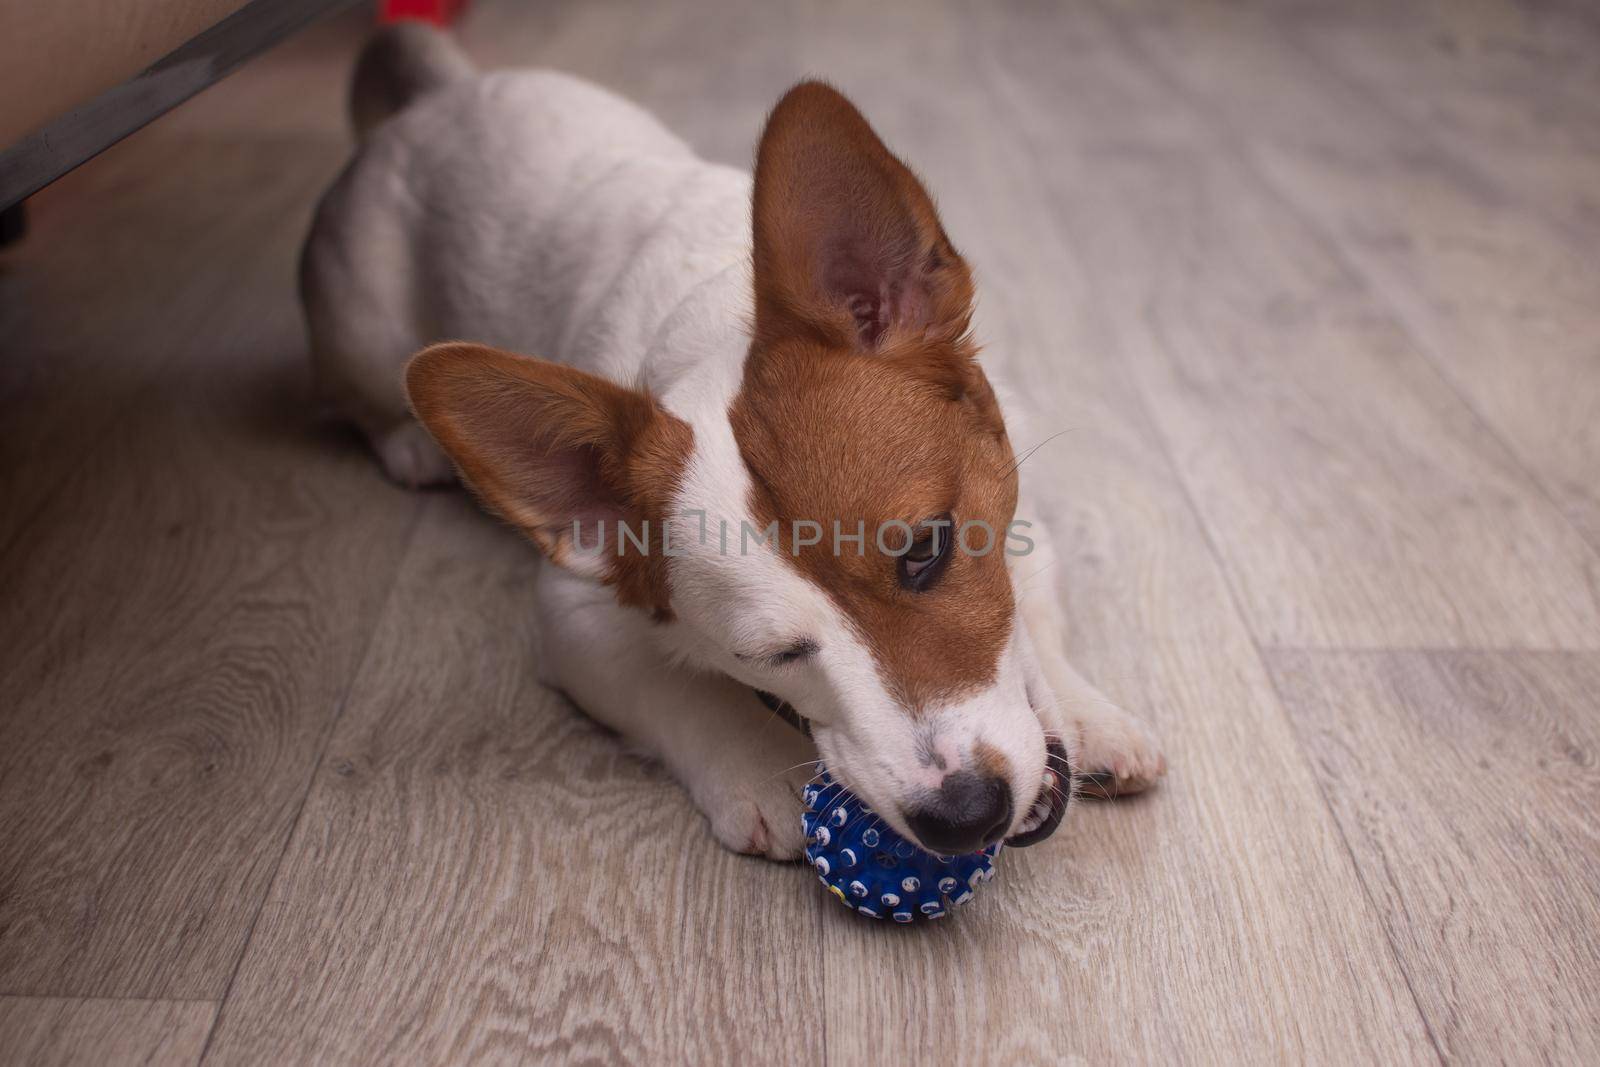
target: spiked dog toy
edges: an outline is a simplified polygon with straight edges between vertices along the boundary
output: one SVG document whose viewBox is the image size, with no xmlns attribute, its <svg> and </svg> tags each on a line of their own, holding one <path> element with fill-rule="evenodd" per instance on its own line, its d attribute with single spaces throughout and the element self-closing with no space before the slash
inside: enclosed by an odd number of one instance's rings
<svg viewBox="0 0 1600 1067">
<path fill-rule="evenodd" d="M 906 840 L 824 770 L 819 783 L 806 786 L 803 795 L 805 809 L 801 819 L 806 838 L 805 856 L 822 882 L 845 905 L 870 918 L 892 917 L 896 922 L 909 923 L 918 918 L 934 919 L 943 916 L 950 904 L 966 904 L 981 884 L 993 878 L 993 860 L 1002 848 L 999 844 L 965 855 L 943 857 L 924 851 Z"/>
</svg>

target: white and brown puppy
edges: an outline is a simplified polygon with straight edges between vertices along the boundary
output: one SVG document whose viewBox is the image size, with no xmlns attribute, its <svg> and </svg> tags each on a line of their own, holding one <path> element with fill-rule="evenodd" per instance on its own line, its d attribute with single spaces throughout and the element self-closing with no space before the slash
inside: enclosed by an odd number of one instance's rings
<svg viewBox="0 0 1600 1067">
<path fill-rule="evenodd" d="M 590 714 L 657 755 L 685 785 L 723 843 L 739 850 L 793 858 L 802 848 L 797 791 L 817 754 L 899 832 L 936 851 L 957 852 L 1003 839 L 1028 844 L 1054 829 L 1070 792 L 1069 767 L 1109 775 L 1121 791 L 1142 789 L 1165 771 L 1151 733 L 1087 684 L 1064 659 L 1059 606 L 1045 595 L 1018 602 L 1011 563 L 1020 557 L 953 530 L 984 530 L 1003 539 L 1019 511 L 1018 466 L 1001 408 L 968 332 L 973 295 L 969 269 L 946 236 L 929 195 L 856 110 L 833 88 L 812 81 L 791 89 L 777 104 L 762 135 L 751 175 L 706 162 L 647 113 L 598 87 L 546 70 L 476 74 L 445 37 L 417 26 L 386 31 L 357 67 L 354 109 L 364 140 L 320 208 L 303 257 L 303 290 L 318 381 L 330 398 L 364 429 L 389 473 L 415 486 L 456 472 L 557 565 L 546 567 L 538 591 L 544 670 Z M 1049 565 L 1048 531 L 1033 525 L 1009 541 L 1030 571 Z M 813 742 L 777 721 L 758 699 L 757 689 L 786 700 L 811 723 Z"/>
</svg>

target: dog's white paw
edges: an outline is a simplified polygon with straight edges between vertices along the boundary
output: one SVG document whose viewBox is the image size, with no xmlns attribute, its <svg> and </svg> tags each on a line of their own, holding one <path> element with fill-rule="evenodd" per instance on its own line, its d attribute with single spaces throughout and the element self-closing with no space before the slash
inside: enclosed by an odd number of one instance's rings
<svg viewBox="0 0 1600 1067">
<path fill-rule="evenodd" d="M 734 851 L 781 861 L 793 860 L 801 855 L 804 844 L 801 822 L 802 804 L 800 792 L 808 778 L 809 766 L 765 778 L 746 771 L 704 783 L 693 791 L 695 802 L 708 819 L 713 834 L 720 843 Z"/>
<path fill-rule="evenodd" d="M 373 436 L 372 444 L 389 478 L 401 486 L 414 489 L 452 483 L 456 477 L 453 465 L 426 430 L 418 422 L 407 420 L 384 432 Z"/>
<path fill-rule="evenodd" d="M 1077 736 L 1076 769 L 1098 780 L 1088 788 L 1115 795 L 1141 792 L 1152 786 L 1167 770 L 1167 762 L 1155 735 L 1141 720 L 1111 704 L 1082 715 L 1069 714 L 1068 719 Z"/>
</svg>

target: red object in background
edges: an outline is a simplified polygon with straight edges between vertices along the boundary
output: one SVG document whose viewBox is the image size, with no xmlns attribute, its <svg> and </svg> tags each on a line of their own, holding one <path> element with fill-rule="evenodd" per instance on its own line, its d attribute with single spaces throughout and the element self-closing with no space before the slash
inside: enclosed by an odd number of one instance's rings
<svg viewBox="0 0 1600 1067">
<path fill-rule="evenodd" d="M 468 0 L 379 0 L 379 20 L 386 23 L 410 19 L 420 19 L 439 25 L 446 25 L 460 15 L 467 5 Z"/>
</svg>

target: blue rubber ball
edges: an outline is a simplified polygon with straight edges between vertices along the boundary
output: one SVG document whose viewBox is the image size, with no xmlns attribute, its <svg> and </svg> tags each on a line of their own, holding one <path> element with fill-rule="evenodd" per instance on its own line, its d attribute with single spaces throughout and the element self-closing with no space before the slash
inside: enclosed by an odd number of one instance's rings
<svg viewBox="0 0 1600 1067">
<path fill-rule="evenodd" d="M 824 885 L 845 905 L 870 918 L 892 917 L 896 922 L 909 923 L 918 918 L 933 919 L 943 916 L 950 904 L 966 904 L 981 884 L 993 878 L 993 860 L 1002 847 L 998 844 L 962 856 L 942 857 L 925 851 L 907 841 L 824 770 L 819 783 L 806 786 L 803 795 L 805 806 L 802 823 L 806 839 L 805 856 Z"/>
</svg>

